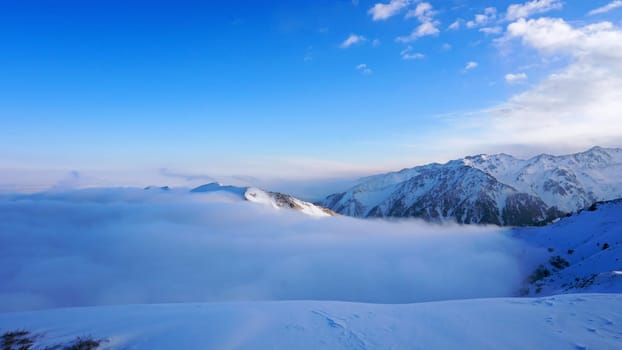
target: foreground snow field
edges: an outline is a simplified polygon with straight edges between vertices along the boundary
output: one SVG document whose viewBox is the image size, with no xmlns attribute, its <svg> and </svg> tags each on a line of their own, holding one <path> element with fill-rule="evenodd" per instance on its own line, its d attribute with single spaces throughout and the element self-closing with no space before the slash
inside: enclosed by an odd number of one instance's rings
<svg viewBox="0 0 622 350">
<path fill-rule="evenodd" d="M 0 331 L 4 332 L 17 329 L 26 329 L 44 336 L 38 345 L 42 346 L 70 341 L 77 336 L 89 335 L 104 340 L 103 349 L 366 349 L 622 349 L 622 294 L 573 294 L 539 298 L 514 298 L 480 299 L 409 304 L 373 304 L 338 302 L 303 301 L 140 305 L 75 308 L 0 314 Z"/>
</svg>

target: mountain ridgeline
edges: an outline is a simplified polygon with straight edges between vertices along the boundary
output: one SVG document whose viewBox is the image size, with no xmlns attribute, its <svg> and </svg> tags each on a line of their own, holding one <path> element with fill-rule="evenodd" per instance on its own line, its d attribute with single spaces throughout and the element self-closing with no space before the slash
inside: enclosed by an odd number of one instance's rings
<svg viewBox="0 0 622 350">
<path fill-rule="evenodd" d="M 223 185 L 219 183 L 210 183 L 193 188 L 190 193 L 208 193 L 221 192 L 228 193 L 247 201 L 270 206 L 276 209 L 282 208 L 294 210 L 310 216 L 321 217 L 338 215 L 331 210 L 293 197 L 289 195 L 277 192 L 268 191 L 253 187 L 242 187 L 227 185 Z"/>
<path fill-rule="evenodd" d="M 594 147 L 584 152 L 560 156 L 543 154 L 523 161 L 507 154 L 471 156 L 441 164 L 431 164 L 363 178 L 358 184 L 343 192 L 330 195 L 320 204 L 341 214 L 359 217 L 417 217 L 432 221 L 454 221 L 467 224 L 490 224 L 520 226 L 544 224 L 567 213 L 574 212 L 589 206 L 596 201 L 610 200 L 622 197 L 622 149 Z"/>
</svg>

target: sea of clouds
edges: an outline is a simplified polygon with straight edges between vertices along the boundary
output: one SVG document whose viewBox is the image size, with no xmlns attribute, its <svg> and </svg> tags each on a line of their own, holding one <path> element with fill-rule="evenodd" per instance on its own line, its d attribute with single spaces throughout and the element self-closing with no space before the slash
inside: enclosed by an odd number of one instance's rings
<svg viewBox="0 0 622 350">
<path fill-rule="evenodd" d="M 515 295 L 530 268 L 520 262 L 527 248 L 499 228 L 475 226 L 437 225 L 415 220 L 393 222 L 342 217 L 314 218 L 289 210 L 273 208 L 243 201 L 224 194 L 191 194 L 184 191 L 169 191 L 133 189 L 90 189 L 25 195 L 0 195 L 0 311 L 111 304 L 256 300 L 335 300 L 390 303 L 401 303 L 449 299 Z"/>
</svg>

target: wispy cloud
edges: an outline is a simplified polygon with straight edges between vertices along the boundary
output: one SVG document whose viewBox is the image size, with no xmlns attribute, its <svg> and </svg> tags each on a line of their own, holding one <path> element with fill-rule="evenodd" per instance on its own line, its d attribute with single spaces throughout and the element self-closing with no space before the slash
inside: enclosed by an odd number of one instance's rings
<svg viewBox="0 0 622 350">
<path fill-rule="evenodd" d="M 363 73 L 364 74 L 368 75 L 373 73 L 372 69 L 370 68 L 369 67 L 367 64 L 362 63 L 355 66 L 355 69 Z"/>
<path fill-rule="evenodd" d="M 532 0 L 534 1 L 529 1 L 522 4 L 512 4 L 508 6 L 506 13 L 506 20 L 511 21 L 516 20 L 520 18 L 527 18 L 533 15 L 561 9 L 563 6 L 563 2 L 560 0 Z"/>
<path fill-rule="evenodd" d="M 497 18 L 497 11 L 495 7 L 487 7 L 482 14 L 476 14 L 472 20 L 466 22 L 467 28 L 473 28 L 486 25 L 493 21 Z"/>
<path fill-rule="evenodd" d="M 465 71 L 468 71 L 474 69 L 478 67 L 478 63 L 474 61 L 470 61 L 468 62 L 467 62 L 464 68 Z"/>
<path fill-rule="evenodd" d="M 493 26 L 495 27 L 484 27 L 479 29 L 479 31 L 487 35 L 501 34 L 503 30 L 502 27 L 498 26 Z"/>
<path fill-rule="evenodd" d="M 425 58 L 425 55 L 421 53 L 415 53 L 411 51 L 413 51 L 413 47 L 412 46 L 408 46 L 408 47 L 400 52 L 400 56 L 401 56 L 403 60 L 416 60 Z"/>
<path fill-rule="evenodd" d="M 341 48 L 348 48 L 354 45 L 359 44 L 366 41 L 367 40 L 364 36 L 355 34 L 350 34 L 340 45 Z"/>
<path fill-rule="evenodd" d="M 504 76 L 505 81 L 509 84 L 514 84 L 523 82 L 527 80 L 527 74 L 523 72 L 519 73 L 509 73 Z"/>
<path fill-rule="evenodd" d="M 436 12 L 431 4 L 427 2 L 422 2 L 417 4 L 417 6 L 413 9 L 408 11 L 405 17 L 408 18 L 417 18 L 421 22 L 431 22 Z"/>
<path fill-rule="evenodd" d="M 436 13 L 430 3 L 426 2 L 421 2 L 413 9 L 407 13 L 406 18 L 417 18 L 420 23 L 409 35 L 397 37 L 395 41 L 405 43 L 414 41 L 422 37 L 427 36 L 436 35 L 440 32 L 438 28 L 440 22 L 433 19 Z"/>
<path fill-rule="evenodd" d="M 610 11 L 614 9 L 622 7 L 622 0 L 615 0 L 603 6 L 590 11 L 589 11 L 588 15 L 595 15 L 605 13 Z"/>
<path fill-rule="evenodd" d="M 456 30 L 460 29 L 461 25 L 463 21 L 462 19 L 457 19 L 448 26 L 448 29 L 451 30 Z"/>
<path fill-rule="evenodd" d="M 170 178 L 177 178 L 182 179 L 189 182 L 194 181 L 203 181 L 214 182 L 217 180 L 213 177 L 205 174 L 191 174 L 173 171 L 169 169 L 165 168 L 160 168 L 159 171 L 160 175 Z"/>
<path fill-rule="evenodd" d="M 440 31 L 439 30 L 434 23 L 430 22 L 424 22 L 414 29 L 409 35 L 405 36 L 401 36 L 395 39 L 398 42 L 407 43 L 412 42 L 422 37 L 427 36 L 437 35 Z"/>
<path fill-rule="evenodd" d="M 410 0 L 392 0 L 388 3 L 376 3 L 368 12 L 372 17 L 373 21 L 385 20 L 398 14 L 406 8 L 410 4 Z"/>
</svg>

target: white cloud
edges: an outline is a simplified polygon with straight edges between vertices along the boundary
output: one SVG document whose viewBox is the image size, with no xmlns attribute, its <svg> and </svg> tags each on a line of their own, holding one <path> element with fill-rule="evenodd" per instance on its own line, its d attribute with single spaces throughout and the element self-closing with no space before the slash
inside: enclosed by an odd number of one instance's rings
<svg viewBox="0 0 622 350">
<path fill-rule="evenodd" d="M 478 67 L 478 63 L 474 61 L 468 61 L 464 68 L 465 71 L 471 70 L 477 67 Z"/>
<path fill-rule="evenodd" d="M 472 28 L 486 25 L 491 22 L 495 20 L 497 16 L 497 12 L 496 8 L 492 7 L 487 7 L 482 14 L 476 14 L 473 20 L 466 22 L 467 28 Z"/>
<path fill-rule="evenodd" d="M 507 31 L 507 39 L 520 39 L 524 45 L 529 46 L 547 55 L 556 54 L 565 54 L 582 61 L 590 60 L 613 59 L 622 58 L 622 31 L 609 22 L 601 22 L 578 28 L 574 28 L 562 19 L 546 18 L 528 20 L 521 19 L 509 25 Z"/>
<path fill-rule="evenodd" d="M 385 20 L 389 18 L 398 14 L 408 6 L 410 2 L 409 0 L 392 0 L 388 3 L 376 3 L 368 12 L 372 17 L 373 21 Z"/>
<path fill-rule="evenodd" d="M 323 219 L 311 218 L 289 210 L 279 210 L 238 200 L 231 196 L 212 194 L 195 194 L 134 189 L 92 189 L 61 193 L 46 193 L 29 196 L 0 196 L 0 240 L 2 247 L 0 258 L 0 311 L 109 304 L 261 300 L 336 300 L 387 303 L 406 303 L 430 300 L 509 296 L 517 290 L 526 275 L 521 266 L 521 256 L 526 247 L 494 228 L 451 225 L 430 225 L 417 220 L 394 222 L 336 217 Z"/>
<path fill-rule="evenodd" d="M 401 56 L 403 60 L 416 60 L 425 58 L 425 55 L 421 53 L 413 53 L 412 50 L 413 50 L 412 46 L 408 46 L 408 47 L 400 52 L 400 56 Z"/>
<path fill-rule="evenodd" d="M 603 6 L 590 11 L 587 15 L 595 15 L 605 13 L 610 11 L 616 8 L 622 7 L 622 0 L 615 0 Z"/>
<path fill-rule="evenodd" d="M 479 29 L 479 31 L 486 34 L 487 35 L 498 34 L 502 33 L 503 29 L 499 26 L 496 26 L 492 27 L 484 27 Z"/>
<path fill-rule="evenodd" d="M 527 74 L 523 72 L 519 73 L 509 73 L 505 75 L 505 81 L 510 84 L 514 84 L 526 81 L 527 79 Z"/>
<path fill-rule="evenodd" d="M 406 18 L 411 18 L 413 17 L 418 19 L 420 23 L 409 35 L 396 38 L 396 41 L 406 43 L 414 41 L 421 37 L 425 36 L 436 35 L 440 32 L 438 28 L 440 21 L 435 21 L 433 17 L 436 13 L 430 3 L 426 2 L 417 3 L 417 6 L 406 14 Z"/>
<path fill-rule="evenodd" d="M 462 21 L 461 19 L 458 19 L 449 25 L 448 29 L 451 30 L 456 30 L 460 29 L 460 28 Z"/>
<path fill-rule="evenodd" d="M 362 73 L 367 75 L 373 73 L 373 71 L 369 68 L 367 64 L 361 63 L 363 64 L 357 64 L 359 65 L 355 66 L 355 69 L 362 72 Z"/>
<path fill-rule="evenodd" d="M 417 27 L 407 36 L 402 36 L 395 39 L 399 42 L 406 43 L 411 42 L 417 40 L 417 39 L 425 36 L 436 35 L 439 33 L 439 29 L 437 27 L 435 23 L 429 22 L 424 22 Z"/>
<path fill-rule="evenodd" d="M 366 41 L 367 39 L 363 36 L 362 35 L 350 34 L 340 45 L 341 48 L 348 48 L 353 45 L 355 45 Z"/>
<path fill-rule="evenodd" d="M 504 44 L 510 46 L 517 40 L 521 45 L 535 50 L 542 58 L 557 57 L 568 59 L 571 63 L 553 73 L 531 88 L 513 96 L 505 103 L 494 107 L 485 112 L 483 124 L 486 136 L 481 138 L 493 143 L 509 143 L 534 146 L 567 145 L 584 148 L 597 144 L 619 144 L 622 140 L 622 123 L 619 115 L 622 110 L 622 30 L 607 21 L 576 28 L 562 19 L 546 18 L 527 20 L 521 19 L 509 25 Z"/>
<path fill-rule="evenodd" d="M 437 12 L 433 10 L 433 6 L 427 2 L 422 2 L 417 4 L 416 8 L 408 11 L 405 17 L 408 18 L 417 18 L 421 22 L 431 22 L 433 17 Z"/>
<path fill-rule="evenodd" d="M 560 0 L 534 0 L 521 4 L 512 4 L 508 6 L 506 14 L 506 19 L 511 22 L 520 18 L 526 18 L 531 16 L 535 14 L 544 13 L 553 10 L 557 10 L 563 8 L 563 2 Z"/>
<path fill-rule="evenodd" d="M 372 42 L 372 46 L 375 47 L 379 46 L 381 43 L 382 42 L 378 39 L 374 39 Z"/>
<path fill-rule="evenodd" d="M 447 43 L 443 43 L 445 44 L 442 44 L 441 48 L 446 51 L 451 49 L 453 47 L 449 44 Z"/>
</svg>

